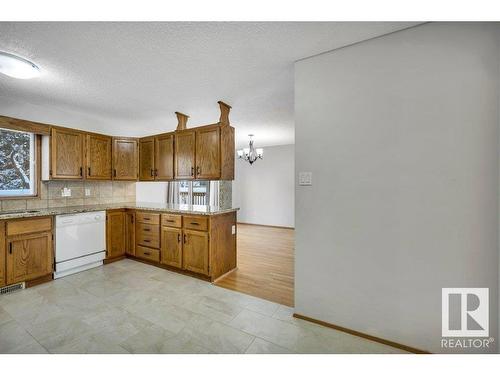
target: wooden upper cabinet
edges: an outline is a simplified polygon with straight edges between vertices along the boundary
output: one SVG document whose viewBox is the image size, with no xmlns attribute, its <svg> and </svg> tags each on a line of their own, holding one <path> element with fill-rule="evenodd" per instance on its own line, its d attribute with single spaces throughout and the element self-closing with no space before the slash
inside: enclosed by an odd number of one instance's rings
<svg viewBox="0 0 500 375">
<path fill-rule="evenodd" d="M 160 135 L 155 137 L 155 180 L 172 180 L 174 177 L 174 133 Z"/>
<path fill-rule="evenodd" d="M 139 179 L 143 181 L 151 181 L 155 179 L 154 172 L 154 155 L 155 157 L 154 146 L 155 142 L 154 137 L 144 138 L 139 140 Z"/>
<path fill-rule="evenodd" d="M 112 149 L 112 139 L 111 137 L 95 134 L 86 134 L 86 179 L 105 180 L 111 180 Z"/>
<path fill-rule="evenodd" d="M 220 142 L 220 125 L 199 129 L 196 132 L 196 179 L 218 179 L 221 175 Z"/>
<path fill-rule="evenodd" d="M 84 140 L 84 133 L 67 129 L 51 128 L 51 177 L 55 179 L 83 179 Z"/>
<path fill-rule="evenodd" d="M 190 271 L 207 275 L 209 274 L 209 236 L 207 232 L 195 231 L 185 229 L 183 236 L 183 268 Z"/>
<path fill-rule="evenodd" d="M 124 138 L 113 138 L 113 180 L 137 180 L 138 174 L 138 143 L 136 139 Z"/>
<path fill-rule="evenodd" d="M 53 269 L 52 232 L 43 232 L 41 233 L 29 234 L 8 238 L 7 243 L 7 262 L 6 270 L 7 276 L 6 281 L 7 285 L 19 282 L 32 280 L 39 277 L 47 275 L 52 273 Z"/>
<path fill-rule="evenodd" d="M 195 146 L 196 132 L 193 130 L 183 130 L 175 133 L 175 178 L 181 180 L 194 179 L 195 169 Z"/>
<path fill-rule="evenodd" d="M 0 287 L 4 286 L 6 284 L 5 271 L 5 263 L 6 259 L 5 258 L 6 254 L 5 249 L 5 222 L 0 222 Z"/>
<path fill-rule="evenodd" d="M 126 216 L 124 211 L 120 210 L 121 211 L 108 211 L 106 219 L 106 229 L 107 251 L 107 259 L 114 258 L 124 255 L 126 250 Z"/>
</svg>

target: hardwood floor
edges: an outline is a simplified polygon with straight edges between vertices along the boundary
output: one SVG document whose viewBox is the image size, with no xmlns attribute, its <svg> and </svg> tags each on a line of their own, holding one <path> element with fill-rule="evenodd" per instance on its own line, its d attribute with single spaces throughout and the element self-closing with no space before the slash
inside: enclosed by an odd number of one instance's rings
<svg viewBox="0 0 500 375">
<path fill-rule="evenodd" d="M 294 306 L 294 230 L 290 229 L 241 224 L 237 226 L 237 259 L 238 269 L 216 282 L 215 285 L 251 295 L 289 306 Z"/>
</svg>

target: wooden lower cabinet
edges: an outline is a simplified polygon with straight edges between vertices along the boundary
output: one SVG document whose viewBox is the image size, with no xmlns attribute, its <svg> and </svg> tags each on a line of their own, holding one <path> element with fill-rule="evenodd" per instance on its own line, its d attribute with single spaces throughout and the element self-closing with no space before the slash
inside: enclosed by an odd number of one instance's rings
<svg viewBox="0 0 500 375">
<path fill-rule="evenodd" d="M 126 214 L 124 210 L 113 210 L 107 212 L 106 223 L 107 259 L 116 258 L 125 255 L 126 245 L 126 239 L 125 235 L 126 229 Z"/>
<path fill-rule="evenodd" d="M 5 222 L 0 222 L 0 287 L 4 286 L 6 283 L 6 274 L 5 276 L 6 269 L 6 265 L 5 263 L 6 261 L 5 256 L 6 258 L 5 245 Z"/>
<path fill-rule="evenodd" d="M 29 281 L 52 273 L 53 267 L 52 232 L 40 232 L 42 233 L 27 234 L 7 238 L 6 284 L 8 285 L 24 281 Z"/>
<path fill-rule="evenodd" d="M 167 265 L 179 268 L 182 268 L 182 230 L 178 228 L 175 228 L 163 226 L 161 230 L 161 263 Z"/>
<path fill-rule="evenodd" d="M 209 234 L 205 232 L 189 230 L 184 230 L 183 235 L 183 268 L 190 271 L 206 275 L 209 275 Z"/>
<path fill-rule="evenodd" d="M 125 250 L 126 254 L 131 255 L 135 255 L 135 241 L 136 243 L 135 236 L 135 212 L 133 211 L 127 211 L 125 215 L 126 217 L 126 231 L 125 235 L 126 239 L 126 248 Z"/>
</svg>

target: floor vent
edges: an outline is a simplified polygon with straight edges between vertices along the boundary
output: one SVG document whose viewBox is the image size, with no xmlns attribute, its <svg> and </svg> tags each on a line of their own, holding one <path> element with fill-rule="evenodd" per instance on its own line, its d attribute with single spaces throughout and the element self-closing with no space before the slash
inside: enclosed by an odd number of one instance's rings
<svg viewBox="0 0 500 375">
<path fill-rule="evenodd" d="M 24 282 L 22 283 L 15 284 L 13 285 L 7 286 L 0 288 L 0 295 L 10 294 L 20 290 L 25 289 L 25 284 Z"/>
</svg>

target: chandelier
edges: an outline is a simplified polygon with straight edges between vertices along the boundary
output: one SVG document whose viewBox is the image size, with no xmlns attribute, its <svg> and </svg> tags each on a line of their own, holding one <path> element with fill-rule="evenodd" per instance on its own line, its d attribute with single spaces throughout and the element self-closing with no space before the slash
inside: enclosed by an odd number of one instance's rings
<svg viewBox="0 0 500 375">
<path fill-rule="evenodd" d="M 254 148 L 252 137 L 254 136 L 253 134 L 249 134 L 250 141 L 249 142 L 249 146 L 248 148 L 244 148 L 240 150 L 237 150 L 237 154 L 239 159 L 243 159 L 248 162 L 249 162 L 251 166 L 257 159 L 263 159 L 263 149 L 261 148 Z"/>
</svg>

